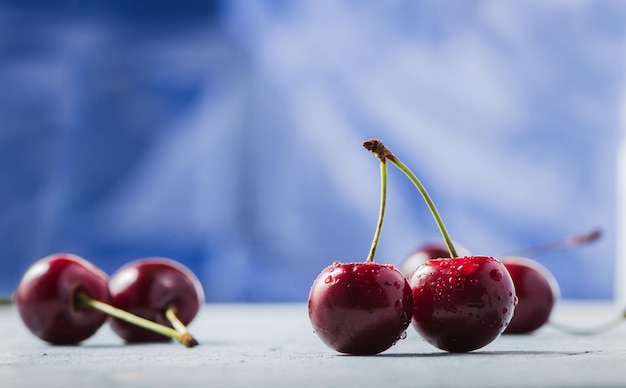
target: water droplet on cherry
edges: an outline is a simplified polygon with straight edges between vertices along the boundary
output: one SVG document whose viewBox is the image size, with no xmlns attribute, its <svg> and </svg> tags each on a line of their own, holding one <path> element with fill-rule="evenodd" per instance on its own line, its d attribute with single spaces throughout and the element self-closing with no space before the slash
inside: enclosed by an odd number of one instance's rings
<svg viewBox="0 0 626 388">
<path fill-rule="evenodd" d="M 495 281 L 499 281 L 502 279 L 503 275 L 501 271 L 497 269 L 494 269 L 490 271 L 490 277 Z"/>
</svg>

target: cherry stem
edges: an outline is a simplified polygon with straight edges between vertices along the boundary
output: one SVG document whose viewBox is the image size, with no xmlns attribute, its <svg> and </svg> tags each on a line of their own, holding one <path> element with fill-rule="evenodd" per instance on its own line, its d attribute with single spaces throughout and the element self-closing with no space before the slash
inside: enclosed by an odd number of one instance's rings
<svg viewBox="0 0 626 388">
<path fill-rule="evenodd" d="M 172 328 L 143 318 L 121 309 L 115 307 L 109 304 L 93 299 L 83 292 L 77 293 L 78 302 L 81 307 L 92 308 L 108 315 L 138 326 L 176 340 L 187 347 L 192 347 L 198 344 L 196 340 L 192 336 L 187 333 L 182 334 Z"/>
<path fill-rule="evenodd" d="M 381 187 L 380 206 L 378 220 L 374 236 L 366 262 L 374 262 L 375 253 L 378 245 L 384 217 L 386 205 L 387 171 L 387 164 L 385 159 L 380 159 Z"/>
<path fill-rule="evenodd" d="M 599 229 L 595 229 L 590 232 L 583 234 L 569 237 L 549 243 L 526 248 L 520 249 L 506 254 L 506 256 L 532 256 L 573 248 L 577 246 L 593 242 L 601 237 L 602 231 Z"/>
<path fill-rule="evenodd" d="M 364 142 L 363 145 L 366 149 L 374 153 L 381 161 L 388 160 L 403 172 L 413 183 L 421 194 L 430 210 L 444 239 L 446 245 L 452 258 L 457 257 L 458 255 L 448 232 L 429 194 L 421 182 L 409 168 L 402 162 L 378 139 L 371 139 Z"/>
<path fill-rule="evenodd" d="M 165 316 L 172 326 L 181 337 L 185 337 L 187 341 L 193 342 L 193 346 L 198 345 L 198 342 L 191 336 L 183 322 L 180 321 L 176 315 L 176 310 L 175 306 L 171 305 L 164 311 Z"/>
<path fill-rule="evenodd" d="M 578 328 L 552 321 L 549 321 L 548 324 L 556 329 L 569 334 L 582 335 L 590 335 L 599 334 L 607 331 L 617 326 L 623 322 L 626 317 L 623 313 L 606 322 L 599 325 L 593 327 L 583 328 Z"/>
</svg>

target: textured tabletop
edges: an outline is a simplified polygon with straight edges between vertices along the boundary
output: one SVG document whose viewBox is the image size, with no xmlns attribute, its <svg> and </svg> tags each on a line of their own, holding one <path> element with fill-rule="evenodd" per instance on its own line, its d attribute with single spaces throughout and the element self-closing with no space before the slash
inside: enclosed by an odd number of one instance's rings
<svg viewBox="0 0 626 388">
<path fill-rule="evenodd" d="M 583 387 L 626 386 L 626 323 L 602 334 L 585 336 L 567 334 L 550 327 L 544 327 L 532 335 L 502 336 L 484 348 L 467 354 L 448 354 L 423 341 L 411 327 L 407 330 L 408 337 L 378 356 L 361 357 L 341 355 L 326 347 L 312 331 L 305 304 L 238 304 L 230 305 L 208 304 L 189 327 L 201 344 L 191 350 L 176 343 L 141 345 L 126 345 L 106 326 L 80 346 L 52 346 L 42 342 L 25 329 L 12 306 L 0 306 L 0 387 L 165 387 L 169 386 L 188 387 L 403 387 L 469 386 L 482 387 L 578 386 Z M 615 316 L 617 310 L 610 304 L 582 303 L 560 303 L 554 315 L 554 320 L 582 327 L 605 321 Z"/>
</svg>

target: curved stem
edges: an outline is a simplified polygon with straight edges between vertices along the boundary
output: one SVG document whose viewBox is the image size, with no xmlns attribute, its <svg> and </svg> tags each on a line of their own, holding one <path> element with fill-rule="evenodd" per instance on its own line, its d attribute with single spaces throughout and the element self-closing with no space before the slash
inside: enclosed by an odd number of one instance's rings
<svg viewBox="0 0 626 388">
<path fill-rule="evenodd" d="M 374 236 L 366 262 L 374 262 L 374 258 L 378 243 L 382 227 L 385 212 L 386 204 L 387 171 L 387 164 L 385 160 L 381 160 L 380 164 L 381 180 L 381 191 L 380 204 L 379 215 L 377 224 Z"/>
<path fill-rule="evenodd" d="M 553 321 L 549 321 L 548 324 L 556 329 L 570 334 L 581 335 L 592 335 L 601 333 L 609 330 L 617 326 L 623 322 L 626 317 L 622 314 L 602 324 L 593 327 L 583 328 L 578 328 L 566 325 Z"/>
<path fill-rule="evenodd" d="M 108 315 L 162 335 L 176 340 L 187 347 L 192 347 L 198 344 L 192 336 L 184 336 L 180 334 L 174 329 L 143 318 L 121 309 L 115 307 L 106 303 L 93 299 L 83 292 L 79 292 L 77 295 L 77 300 L 80 306 L 97 310 L 102 312 Z"/>
<path fill-rule="evenodd" d="M 447 230 L 428 192 L 420 181 L 407 166 L 403 163 L 378 139 L 371 139 L 363 143 L 363 146 L 378 156 L 382 160 L 387 160 L 394 164 L 398 168 L 409 178 L 420 192 L 431 212 L 444 239 L 446 245 L 452 258 L 457 257 L 458 255 Z"/>
</svg>

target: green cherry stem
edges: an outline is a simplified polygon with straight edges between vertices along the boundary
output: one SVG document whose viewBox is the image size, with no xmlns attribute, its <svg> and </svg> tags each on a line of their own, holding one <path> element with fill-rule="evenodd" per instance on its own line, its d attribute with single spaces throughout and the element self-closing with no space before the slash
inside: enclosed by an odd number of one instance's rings
<svg viewBox="0 0 626 388">
<path fill-rule="evenodd" d="M 380 159 L 381 188 L 380 205 L 378 220 L 373 239 L 368 256 L 365 262 L 374 262 L 374 259 L 379 240 L 383 222 L 385 212 L 386 204 L 387 173 L 387 164 L 385 159 Z"/>
<path fill-rule="evenodd" d="M 93 299 L 83 292 L 79 292 L 77 295 L 79 306 L 88 308 L 92 308 L 108 315 L 122 320 L 140 327 L 157 333 L 176 340 L 187 347 L 195 347 L 198 343 L 188 332 L 180 333 L 176 330 L 167 326 L 143 318 L 121 309 L 115 307 L 109 304 Z"/>
<path fill-rule="evenodd" d="M 378 139 L 371 139 L 363 143 L 364 148 L 372 152 L 382 161 L 387 160 L 393 164 L 399 169 L 411 180 L 423 197 L 433 216 L 442 235 L 451 257 L 457 257 L 458 255 L 448 232 L 429 194 L 421 182 L 409 168 L 402 162 Z"/>
</svg>

